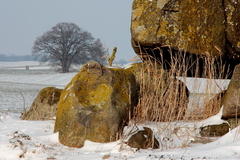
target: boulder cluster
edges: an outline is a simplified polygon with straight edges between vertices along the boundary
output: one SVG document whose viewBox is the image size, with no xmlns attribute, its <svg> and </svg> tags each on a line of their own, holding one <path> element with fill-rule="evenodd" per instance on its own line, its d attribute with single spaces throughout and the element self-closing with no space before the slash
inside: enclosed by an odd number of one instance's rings
<svg viewBox="0 0 240 160">
<path fill-rule="evenodd" d="M 239 0 L 146 0 L 134 0 L 132 8 L 132 21 L 131 25 L 132 45 L 135 52 L 146 63 L 149 55 L 160 60 L 170 56 L 166 56 L 171 50 L 179 51 L 183 51 L 190 54 L 222 58 L 228 62 L 233 63 L 235 68 L 230 85 L 226 91 L 215 97 L 216 100 L 223 96 L 223 100 L 217 104 L 214 113 L 218 111 L 222 105 L 223 109 L 222 119 L 229 119 L 229 123 L 233 123 L 237 126 L 235 121 L 233 122 L 232 118 L 236 118 L 240 116 L 240 65 L 236 65 L 240 62 L 240 4 Z M 55 123 L 54 132 L 59 132 L 59 141 L 64 145 L 71 147 L 83 147 L 85 140 L 104 143 L 114 141 L 120 138 L 123 131 L 123 127 L 128 124 L 139 101 L 139 98 L 144 95 L 140 91 L 141 85 L 144 86 L 139 80 L 140 75 L 144 82 L 151 79 L 141 71 L 141 64 L 135 64 L 134 67 L 128 69 L 118 68 L 108 68 L 95 61 L 90 61 L 85 64 L 63 90 L 52 87 L 48 87 L 39 92 L 28 112 L 24 112 L 20 118 L 24 120 L 50 120 L 55 119 Z M 178 104 L 171 113 L 175 120 L 182 120 L 187 109 L 189 97 L 189 92 L 185 84 L 176 79 L 176 75 L 172 76 L 165 76 L 167 72 L 164 67 L 160 69 L 165 69 L 160 88 L 155 91 L 153 96 L 165 95 L 166 98 L 171 97 L 170 92 L 171 88 L 175 89 L 174 96 L 170 101 L 178 100 L 181 95 L 180 91 L 184 90 L 184 103 Z M 136 148 L 159 148 L 159 143 L 150 128 L 145 127 L 140 131 L 130 137 L 127 143 L 130 146 Z M 222 135 L 229 131 L 229 125 L 226 123 L 219 126 L 207 126 L 201 129 L 201 136 Z M 172 105 L 166 106 L 157 104 L 159 109 L 167 110 Z M 170 78 L 174 78 L 173 84 L 169 85 Z M 169 49 L 168 52 L 164 52 L 165 47 Z M 159 98 L 159 102 L 164 100 Z M 154 107 L 151 112 L 155 112 Z"/>
</svg>

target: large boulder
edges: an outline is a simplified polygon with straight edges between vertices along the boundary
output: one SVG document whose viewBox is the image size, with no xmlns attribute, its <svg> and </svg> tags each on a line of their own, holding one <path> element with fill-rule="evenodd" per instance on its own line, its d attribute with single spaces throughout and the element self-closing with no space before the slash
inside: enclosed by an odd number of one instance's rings
<svg viewBox="0 0 240 160">
<path fill-rule="evenodd" d="M 237 0 L 224 0 L 225 9 L 226 13 L 225 12 L 226 18 L 226 48 L 229 54 L 228 57 L 231 59 L 240 61 L 240 55 L 239 57 L 240 49 L 240 21 L 239 23 L 240 17 L 240 2 Z"/>
<path fill-rule="evenodd" d="M 58 101 L 59 101 L 62 90 L 54 87 L 46 87 L 40 91 L 35 99 L 32 104 L 29 110 L 21 115 L 21 119 L 24 120 L 50 120 L 55 118 L 56 117 L 57 107 Z"/>
<path fill-rule="evenodd" d="M 225 52 L 225 28 L 224 24 L 225 16 L 223 2 L 218 0 L 205 1 L 193 0 L 158 0 L 144 1 L 134 0 L 132 7 L 132 19 L 131 30 L 132 38 L 135 43 L 145 47 L 146 46 L 160 46 L 169 45 L 177 50 L 182 49 L 190 53 L 209 55 L 213 55 L 217 56 Z"/>
<path fill-rule="evenodd" d="M 225 95 L 224 96 L 221 106 L 223 106 L 222 118 L 225 119 L 239 117 L 240 115 L 240 64 L 236 66 L 234 70 L 233 75 L 230 82 L 227 90 Z"/>
<path fill-rule="evenodd" d="M 189 72 L 187 76 L 197 76 L 204 77 L 201 73 L 205 63 L 204 57 L 212 57 L 216 58 L 215 64 L 217 72 L 220 67 L 219 62 L 223 65 L 226 63 L 230 65 L 230 69 L 233 69 L 235 65 L 240 62 L 240 25 L 239 21 L 240 15 L 240 3 L 236 0 L 225 0 L 223 1 L 215 0 L 152 0 L 146 1 L 134 0 L 132 6 L 131 32 L 133 49 L 144 62 L 150 58 L 148 57 L 161 61 L 166 62 L 167 69 L 172 65 L 168 66 L 169 63 L 175 59 L 171 56 L 182 55 L 189 63 L 190 69 L 194 70 L 195 68 L 199 68 L 199 75 Z M 224 75 L 232 76 L 225 73 L 224 71 Z"/>
<path fill-rule="evenodd" d="M 118 68 L 110 68 L 104 67 L 98 63 L 93 61 L 90 61 L 83 66 L 78 73 L 65 88 L 62 93 L 58 106 L 58 110 L 55 125 L 54 132 L 59 132 L 59 141 L 64 145 L 71 147 L 82 147 L 86 139 L 96 142 L 108 142 L 116 140 L 118 135 L 122 130 L 124 125 L 131 113 L 131 111 L 137 102 L 136 86 L 135 77 L 131 72 Z"/>
</svg>

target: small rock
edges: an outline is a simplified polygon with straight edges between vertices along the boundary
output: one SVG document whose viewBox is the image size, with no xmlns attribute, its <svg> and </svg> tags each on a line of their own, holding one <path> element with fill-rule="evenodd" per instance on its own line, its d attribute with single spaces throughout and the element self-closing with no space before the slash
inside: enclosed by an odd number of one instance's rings
<svg viewBox="0 0 240 160">
<path fill-rule="evenodd" d="M 159 143 L 155 137 L 152 130 L 150 128 L 144 127 L 143 126 L 144 130 L 139 131 L 135 134 L 131 136 L 127 143 L 130 147 L 135 148 L 142 149 L 146 149 L 151 148 L 155 149 L 159 148 Z"/>
</svg>

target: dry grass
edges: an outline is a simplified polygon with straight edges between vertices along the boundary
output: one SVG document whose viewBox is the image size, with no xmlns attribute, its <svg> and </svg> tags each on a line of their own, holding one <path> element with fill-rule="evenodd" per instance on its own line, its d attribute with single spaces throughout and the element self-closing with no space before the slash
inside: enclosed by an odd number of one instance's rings
<svg viewBox="0 0 240 160">
<path fill-rule="evenodd" d="M 194 137 L 195 140 L 198 135 L 199 129 L 194 122 L 205 119 L 214 115 L 220 111 L 222 98 L 223 98 L 224 91 L 221 93 L 214 96 L 213 92 L 217 92 L 213 89 L 219 89 L 215 79 L 226 79 L 229 75 L 229 66 L 224 65 L 222 61 L 213 57 L 192 57 L 183 52 L 179 52 L 176 54 L 171 54 L 170 58 L 171 62 L 164 62 L 163 57 L 162 59 L 163 54 L 159 48 L 160 59 L 157 59 L 148 55 L 148 58 L 144 53 L 145 62 L 142 63 L 140 73 L 136 73 L 136 79 L 138 84 L 140 85 L 139 98 L 138 104 L 133 113 L 133 122 L 135 126 L 139 125 L 152 125 L 154 122 L 160 145 L 160 149 L 164 150 L 172 148 L 180 147 L 184 148 L 190 144 L 189 140 Z M 189 74 L 194 75 L 193 80 L 199 80 L 198 76 L 204 77 L 204 80 L 208 80 L 208 83 L 203 84 L 206 86 L 199 85 L 199 81 L 192 83 L 195 90 L 203 90 L 201 87 L 205 87 L 203 93 L 190 93 L 186 86 L 187 77 Z M 174 144 L 174 137 L 176 137 L 183 142 L 179 145 Z M 191 126 L 182 126 L 181 121 L 190 122 Z M 189 103 L 189 96 L 191 99 L 191 103 Z"/>
<path fill-rule="evenodd" d="M 171 63 L 162 63 L 156 60 L 152 61 L 153 58 L 149 56 L 147 64 L 143 62 L 141 72 L 137 78 L 140 85 L 140 97 L 138 105 L 134 112 L 134 117 L 136 122 L 151 121 L 156 121 L 169 122 L 181 120 L 191 121 L 194 120 L 200 120 L 205 119 L 219 112 L 222 96 L 222 94 L 209 101 L 213 97 L 206 96 L 203 100 L 204 103 L 199 103 L 200 99 L 195 99 L 196 103 L 191 104 L 191 108 L 187 108 L 189 100 L 189 93 L 185 86 L 186 82 L 186 78 L 189 73 L 196 76 L 201 75 L 209 80 L 209 83 L 206 83 L 207 86 L 205 86 L 206 90 L 204 94 L 208 94 L 211 95 L 213 86 L 217 85 L 216 84 L 215 79 L 224 79 L 228 70 L 228 66 L 226 66 L 219 60 L 215 58 L 205 57 L 198 57 L 196 60 L 190 57 L 186 57 L 186 54 L 182 52 L 178 52 L 178 54 L 170 55 Z M 169 65 L 170 69 L 164 71 L 165 65 Z M 193 84 L 195 88 L 201 87 L 197 84 Z M 181 77 L 182 82 L 175 77 Z M 200 68 L 201 65 L 204 66 Z M 160 51 L 160 55 L 162 54 Z"/>
</svg>

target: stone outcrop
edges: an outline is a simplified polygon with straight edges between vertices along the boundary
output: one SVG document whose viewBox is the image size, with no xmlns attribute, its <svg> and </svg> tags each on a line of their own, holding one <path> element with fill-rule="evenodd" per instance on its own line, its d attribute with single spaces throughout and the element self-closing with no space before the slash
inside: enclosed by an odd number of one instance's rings
<svg viewBox="0 0 240 160">
<path fill-rule="evenodd" d="M 146 0 L 146 1 L 134 0 L 132 6 L 131 32 L 132 38 L 132 45 L 134 50 L 142 60 L 146 61 L 149 57 L 168 62 L 166 64 L 172 61 L 171 56 L 175 54 L 187 54 L 183 57 L 191 57 L 194 63 L 198 59 L 204 57 L 216 57 L 225 61 L 226 63 L 231 65 L 231 69 L 240 62 L 240 25 L 239 21 L 240 17 L 240 2 L 237 0 L 224 0 L 222 1 L 216 0 L 207 1 L 199 0 Z M 204 62 L 199 61 L 200 69 L 204 66 Z M 189 72 L 189 76 L 194 76 Z"/>
<path fill-rule="evenodd" d="M 54 132 L 59 132 L 59 141 L 64 145 L 71 147 L 82 147 L 86 139 L 96 142 L 108 142 L 116 140 L 124 125 L 128 121 L 129 114 L 137 102 L 136 84 L 134 75 L 130 72 L 123 69 L 113 68 L 108 68 L 101 66 L 98 62 L 90 61 L 83 66 L 78 73 L 65 88 L 62 92 L 58 107 Z"/>
<path fill-rule="evenodd" d="M 223 106 L 223 109 L 222 118 L 225 119 L 239 117 L 240 115 L 240 64 L 236 66 L 234 70 L 233 75 L 230 82 L 222 103 L 221 106 Z"/>
<path fill-rule="evenodd" d="M 157 139 L 155 137 L 153 132 L 150 128 L 146 127 L 142 127 L 145 129 L 139 131 L 135 134 L 130 137 L 127 143 L 129 146 L 133 148 L 144 149 L 152 148 L 155 149 L 159 148 L 159 143 Z"/>
<path fill-rule="evenodd" d="M 29 111 L 25 112 L 21 115 L 21 119 L 24 120 L 48 120 L 53 119 L 56 117 L 57 107 L 58 101 L 59 101 L 62 90 L 54 87 L 46 87 L 40 91 L 30 107 Z"/>
</svg>

